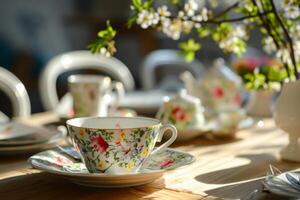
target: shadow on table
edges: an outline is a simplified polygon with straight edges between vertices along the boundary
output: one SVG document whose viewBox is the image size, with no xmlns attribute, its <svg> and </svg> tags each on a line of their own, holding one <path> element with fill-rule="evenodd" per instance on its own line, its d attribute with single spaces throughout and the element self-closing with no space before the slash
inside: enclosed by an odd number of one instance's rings
<svg viewBox="0 0 300 200">
<path fill-rule="evenodd" d="M 248 200 L 249 194 L 255 190 L 258 189 L 260 192 L 256 195 L 254 199 L 257 200 L 263 199 L 278 200 L 282 200 L 289 199 L 289 198 L 281 196 L 267 192 L 262 192 L 263 188 L 262 183 L 261 184 L 262 179 L 257 179 L 259 180 L 255 180 L 244 183 L 232 184 L 227 186 L 223 186 L 219 188 L 205 191 L 205 193 L 209 195 L 210 196 L 212 196 L 224 199 L 237 199 Z"/>
<path fill-rule="evenodd" d="M 226 138 L 218 139 L 207 136 L 199 136 L 201 137 L 193 138 L 195 139 L 179 142 L 175 142 L 172 146 L 172 147 L 189 146 L 201 146 L 201 147 L 205 146 L 209 146 L 220 145 L 232 143 L 237 142 L 242 140 L 242 138 L 237 138 L 239 137 L 233 138 Z"/>
<path fill-rule="evenodd" d="M 281 169 L 281 164 L 285 167 L 284 171 L 300 167 L 298 163 L 282 161 L 278 161 L 278 158 L 270 154 L 242 154 L 237 156 L 238 158 L 245 159 L 249 160 L 248 164 L 243 165 L 239 165 L 235 167 L 218 170 L 196 176 L 194 180 L 208 184 L 228 184 L 247 180 L 265 176 L 269 166 L 271 164 Z"/>
<path fill-rule="evenodd" d="M 247 180 L 254 178 L 257 178 L 257 176 L 263 176 L 265 175 L 268 168 L 269 164 L 273 164 L 276 163 L 276 157 L 270 154 L 243 154 L 245 155 L 241 155 L 237 156 L 237 158 L 241 158 L 241 163 L 238 163 L 238 159 L 234 161 L 237 166 L 235 167 L 228 168 L 210 172 L 196 176 L 195 179 L 198 181 L 210 184 L 225 184 L 237 182 Z M 252 163 L 256 163 L 253 166 Z M 246 162 L 243 161 L 248 161 Z M 249 163 L 247 164 L 244 163 Z"/>
<path fill-rule="evenodd" d="M 194 180 L 207 184 L 220 184 L 219 188 L 205 191 L 209 195 L 221 198 L 244 198 L 254 190 L 263 188 L 261 182 L 266 174 L 267 173 L 269 164 L 271 164 L 275 166 L 283 171 L 299 168 L 299 163 L 282 161 L 278 161 L 278 158 L 270 154 L 242 154 L 237 156 L 238 158 L 245 159 L 249 160 L 248 164 L 238 166 L 210 172 L 196 176 Z M 271 194 L 262 193 L 260 196 L 264 197 L 264 199 L 283 199 L 283 197 L 277 195 Z M 228 184 L 225 186 L 221 186 L 223 184 Z"/>
<path fill-rule="evenodd" d="M 86 199 L 84 200 L 95 199 L 136 199 L 143 198 L 147 199 L 147 196 L 151 196 L 151 193 L 157 192 L 161 190 L 164 186 L 164 180 L 162 179 L 157 180 L 154 182 L 147 185 L 136 187 L 111 189 L 113 188 L 95 188 L 80 186 L 72 183 L 60 177 L 45 173 L 41 172 L 43 173 L 38 173 L 22 175 L 14 177 L 7 178 L 0 181 L 0 199 L 15 200 L 19 199 L 42 200 L 64 199 L 65 200 Z"/>
</svg>

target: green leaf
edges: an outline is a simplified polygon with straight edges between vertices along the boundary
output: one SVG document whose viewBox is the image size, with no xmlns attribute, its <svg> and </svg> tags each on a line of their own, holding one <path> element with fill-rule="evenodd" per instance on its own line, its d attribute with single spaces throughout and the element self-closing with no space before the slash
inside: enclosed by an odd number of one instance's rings
<svg viewBox="0 0 300 200">
<path fill-rule="evenodd" d="M 134 23 L 135 23 L 137 19 L 137 15 L 133 15 L 135 16 L 131 16 L 128 20 L 127 23 L 127 27 L 130 29 Z"/>
<path fill-rule="evenodd" d="M 169 2 L 171 2 L 173 4 L 179 4 L 181 0 L 169 0 Z"/>
<path fill-rule="evenodd" d="M 190 39 L 189 40 L 185 42 L 181 42 L 179 45 L 180 48 L 185 51 L 196 51 L 200 49 L 201 47 L 201 45 L 197 42 L 194 41 L 196 40 Z"/>
<path fill-rule="evenodd" d="M 208 29 L 210 28 L 206 28 L 203 27 L 199 28 L 197 30 L 198 36 L 201 38 L 206 37 L 212 32 Z"/>
<path fill-rule="evenodd" d="M 143 9 L 150 10 L 148 9 L 152 8 L 152 6 L 153 0 L 148 0 L 143 4 L 142 8 L 143 6 Z"/>
<path fill-rule="evenodd" d="M 132 4 L 135 5 L 133 6 L 137 8 L 142 6 L 142 1 L 140 0 L 132 0 Z"/>
</svg>

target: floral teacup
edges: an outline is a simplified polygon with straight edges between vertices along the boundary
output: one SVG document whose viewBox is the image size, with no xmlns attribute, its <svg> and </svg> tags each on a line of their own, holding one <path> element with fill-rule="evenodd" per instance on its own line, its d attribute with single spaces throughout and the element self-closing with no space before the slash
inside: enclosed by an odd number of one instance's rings
<svg viewBox="0 0 300 200">
<path fill-rule="evenodd" d="M 103 116 L 101 117 L 107 116 L 109 112 L 115 112 L 119 102 L 123 97 L 125 92 L 122 82 L 112 82 L 110 78 L 106 76 L 94 75 L 71 75 L 68 79 L 68 86 L 73 98 L 73 103 L 74 113 L 77 117 L 96 116 Z M 117 98 L 115 102 L 108 102 L 106 98 L 107 95 L 110 95 L 113 89 L 115 89 L 117 93 Z"/>
<path fill-rule="evenodd" d="M 84 162 L 89 172 L 94 173 L 122 174 L 127 173 L 136 173 L 150 155 L 158 152 L 167 147 L 174 142 L 177 136 L 177 131 L 175 127 L 171 125 L 162 125 L 159 120 L 148 118 L 138 117 L 134 118 L 128 117 L 88 117 L 84 118 L 75 118 L 67 121 L 67 126 L 75 148 L 79 151 Z M 154 150 L 155 143 L 160 142 L 164 133 L 169 129 L 172 133 L 171 138 Z"/>
</svg>

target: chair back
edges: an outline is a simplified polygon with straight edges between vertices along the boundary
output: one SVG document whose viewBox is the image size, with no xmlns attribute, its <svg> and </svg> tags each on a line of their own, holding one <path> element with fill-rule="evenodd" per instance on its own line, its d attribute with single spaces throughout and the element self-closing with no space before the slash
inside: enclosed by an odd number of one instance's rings
<svg viewBox="0 0 300 200">
<path fill-rule="evenodd" d="M 1 90 L 9 97 L 12 102 L 13 110 L 13 117 L 29 117 L 31 114 L 31 109 L 30 100 L 27 92 L 24 85 L 23 84 L 16 76 L 9 71 L 4 68 L 0 67 L 0 90 Z"/>
<path fill-rule="evenodd" d="M 124 86 L 127 91 L 133 90 L 135 86 L 134 80 L 129 70 L 126 65 L 116 58 L 113 57 L 107 58 L 103 56 L 93 54 L 85 50 L 80 51 L 74 51 L 66 53 L 56 56 L 49 61 L 43 71 L 40 77 L 39 83 L 42 102 L 46 110 L 54 110 L 59 102 L 56 87 L 56 83 L 58 76 L 65 72 L 76 70 L 89 69 L 98 70 L 98 71 L 107 73 L 110 76 L 122 82 Z"/>
<path fill-rule="evenodd" d="M 190 63 L 186 62 L 183 57 L 179 56 L 179 51 L 170 49 L 163 49 L 161 50 L 156 50 L 147 55 L 143 61 L 141 67 L 141 75 L 142 79 L 141 82 L 143 89 L 150 90 L 157 86 L 157 69 L 160 68 L 163 73 L 164 70 L 161 68 L 167 67 L 175 67 L 171 69 L 173 70 L 167 69 L 165 71 L 177 73 L 178 74 L 173 74 L 168 77 L 161 82 L 170 82 L 173 86 L 177 80 L 176 80 L 181 73 L 185 71 L 190 71 L 194 76 L 198 78 L 202 75 L 204 71 L 204 67 L 202 63 L 196 59 Z"/>
</svg>

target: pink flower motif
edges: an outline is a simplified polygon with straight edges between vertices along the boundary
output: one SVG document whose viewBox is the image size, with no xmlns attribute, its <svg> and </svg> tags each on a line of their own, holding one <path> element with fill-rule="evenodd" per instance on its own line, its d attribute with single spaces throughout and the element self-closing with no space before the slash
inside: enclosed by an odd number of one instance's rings
<svg viewBox="0 0 300 200">
<path fill-rule="evenodd" d="M 73 108 L 69 110 L 67 114 L 69 116 L 74 116 L 75 115 L 74 108 Z"/>
<path fill-rule="evenodd" d="M 160 167 L 161 169 L 167 167 L 168 167 L 172 164 L 173 164 L 174 161 L 170 159 L 168 159 L 164 160 L 162 163 L 161 161 Z"/>
<path fill-rule="evenodd" d="M 70 164 L 73 162 L 68 159 L 64 157 L 58 156 L 59 157 L 55 157 L 55 159 L 54 163 L 59 166 L 63 166 L 65 164 Z"/>
<path fill-rule="evenodd" d="M 78 152 L 80 152 L 80 148 L 78 144 L 75 144 L 75 150 Z"/>
<path fill-rule="evenodd" d="M 124 147 L 123 151 L 124 155 L 126 155 L 131 151 L 131 147 L 129 147 L 125 149 Z"/>
<path fill-rule="evenodd" d="M 214 88 L 213 92 L 214 96 L 218 98 L 222 98 L 224 95 L 224 91 L 222 87 L 217 86 L 217 87 Z"/>
<path fill-rule="evenodd" d="M 182 121 L 186 119 L 186 115 L 184 111 L 181 107 L 178 106 L 172 109 L 172 113 L 173 117 L 177 120 Z"/>
<path fill-rule="evenodd" d="M 234 98 L 234 102 L 238 105 L 240 105 L 242 100 L 241 95 L 238 93 L 237 93 Z"/>
<path fill-rule="evenodd" d="M 92 142 L 93 148 L 101 153 L 107 152 L 106 151 L 108 147 L 108 143 L 100 136 L 96 136 L 92 138 Z"/>
</svg>

